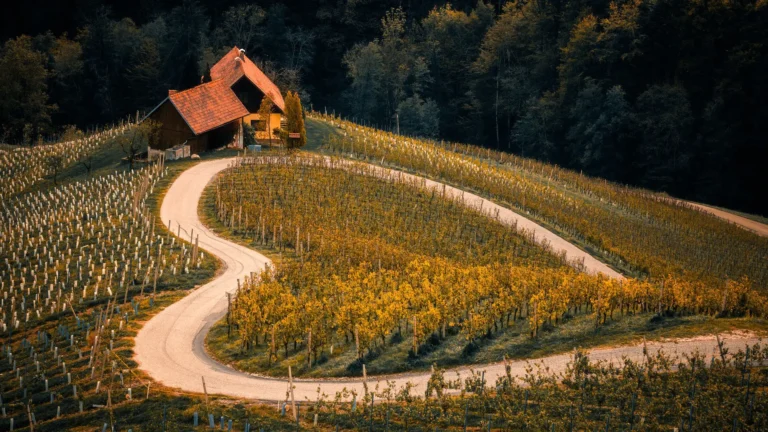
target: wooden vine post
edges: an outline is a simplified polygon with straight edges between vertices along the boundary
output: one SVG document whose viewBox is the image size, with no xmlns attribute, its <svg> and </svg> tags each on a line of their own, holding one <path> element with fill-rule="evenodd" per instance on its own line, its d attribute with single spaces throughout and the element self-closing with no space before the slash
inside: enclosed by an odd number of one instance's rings
<svg viewBox="0 0 768 432">
<path fill-rule="evenodd" d="M 416 328 L 417 326 L 417 321 L 416 316 L 413 316 L 412 335 L 413 333 L 412 344 L 412 348 L 415 356 L 418 356 L 418 341 Z"/>
<path fill-rule="evenodd" d="M 207 414 L 209 410 L 208 399 L 208 395 L 206 386 L 204 378 L 204 376 L 201 377 L 205 396 L 206 412 Z"/>
<path fill-rule="evenodd" d="M 289 364 L 288 368 L 289 380 L 289 386 L 290 394 L 292 409 L 293 417 L 296 422 L 298 422 L 298 416 L 297 409 L 294 396 L 294 389 L 291 366 Z"/>
<path fill-rule="evenodd" d="M 308 331 L 307 353 L 307 363 L 309 368 L 311 369 L 312 365 L 311 357 L 312 351 L 312 332 L 311 327 Z"/>
<path fill-rule="evenodd" d="M 227 313 L 227 317 L 228 337 L 228 341 L 231 337 L 231 293 L 227 293 L 227 300 L 228 304 Z M 239 293 L 240 286 L 240 282 L 238 278 L 237 282 L 238 286 L 238 291 Z"/>
</svg>

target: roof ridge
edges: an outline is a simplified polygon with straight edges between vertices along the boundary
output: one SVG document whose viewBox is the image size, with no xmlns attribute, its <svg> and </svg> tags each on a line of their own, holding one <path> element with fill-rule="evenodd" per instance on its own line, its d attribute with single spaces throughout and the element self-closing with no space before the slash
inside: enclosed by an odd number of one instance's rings
<svg viewBox="0 0 768 432">
<path fill-rule="evenodd" d="M 234 45 L 211 69 L 212 75 L 224 80 L 230 87 L 244 77 L 254 85 L 283 112 L 285 111 L 285 104 L 283 96 L 280 89 L 268 75 L 249 57 L 243 52 L 242 58 L 240 58 L 240 48 Z M 238 58 L 242 61 L 236 65 L 229 63 Z"/>
</svg>

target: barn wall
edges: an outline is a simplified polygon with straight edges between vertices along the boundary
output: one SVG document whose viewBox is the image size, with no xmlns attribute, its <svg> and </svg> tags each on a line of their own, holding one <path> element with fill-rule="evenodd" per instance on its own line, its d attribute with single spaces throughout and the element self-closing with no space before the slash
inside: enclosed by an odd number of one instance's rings
<svg viewBox="0 0 768 432">
<path fill-rule="evenodd" d="M 231 144 L 238 131 L 240 119 L 234 121 L 196 137 L 184 120 L 170 101 L 166 101 L 148 117 L 162 124 L 156 141 L 149 144 L 153 149 L 164 150 L 186 142 L 190 147 L 191 153 L 196 154 Z"/>
<path fill-rule="evenodd" d="M 184 120 L 169 100 L 164 103 L 148 117 L 162 125 L 156 142 L 150 144 L 152 148 L 162 150 L 170 148 L 196 137 Z"/>
<path fill-rule="evenodd" d="M 189 139 L 187 143 L 190 147 L 191 154 L 199 154 L 204 151 L 208 150 L 208 137 L 207 132 L 198 136 L 194 136 Z"/>
</svg>

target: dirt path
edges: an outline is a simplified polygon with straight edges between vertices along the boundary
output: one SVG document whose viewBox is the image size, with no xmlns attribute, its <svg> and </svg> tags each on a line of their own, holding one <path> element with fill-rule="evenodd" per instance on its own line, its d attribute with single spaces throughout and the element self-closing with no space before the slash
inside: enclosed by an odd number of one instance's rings
<svg viewBox="0 0 768 432">
<path fill-rule="evenodd" d="M 164 310 L 149 320 L 136 337 L 135 357 L 141 367 L 155 379 L 168 386 L 201 393 L 203 376 L 209 393 L 229 395 L 233 397 L 273 401 L 286 399 L 287 382 L 283 379 L 256 376 L 237 371 L 214 360 L 204 350 L 204 340 L 211 326 L 225 314 L 227 305 L 226 293 L 235 291 L 238 280 L 265 267 L 271 261 L 257 252 L 218 237 L 204 226 L 198 216 L 198 204 L 204 188 L 217 173 L 229 167 L 233 159 L 223 159 L 200 163 L 181 174 L 168 190 L 161 207 L 161 218 L 175 234 L 181 225 L 183 237 L 189 238 L 190 231 L 199 236 L 199 246 L 220 258 L 226 265 L 225 271 L 215 279 Z M 502 222 L 528 226 L 536 231 L 537 239 L 550 242 L 556 250 L 564 250 L 569 257 L 575 259 L 584 258 L 584 265 L 591 271 L 603 271 L 606 267 L 583 252 L 546 230 L 506 209 L 498 208 Z M 332 397 L 345 388 L 363 394 L 363 382 L 359 379 L 330 379 L 326 380 L 295 380 L 295 398 L 300 401 L 316 399 L 318 389 Z M 714 336 L 687 340 L 647 344 L 651 352 L 662 348 L 669 353 L 688 353 L 698 350 L 709 354 L 717 348 Z M 384 377 L 368 377 L 369 389 L 392 381 L 398 388 L 409 382 L 415 385 L 416 394 L 423 393 L 429 378 L 429 373 L 415 373 Z M 642 358 L 642 346 L 628 346 L 593 350 L 589 356 L 594 359 L 617 360 L 624 356 L 637 360 Z M 570 358 L 570 353 L 539 359 L 554 373 L 562 372 Z M 487 381 L 491 386 L 499 375 L 504 374 L 504 364 L 472 365 L 475 371 L 485 371 Z M 753 344 L 758 340 L 749 334 L 727 337 L 726 344 L 733 349 L 742 348 L 745 343 Z M 495 213 L 498 206 L 471 194 L 464 193 L 463 197 L 468 204 L 480 205 Z M 525 375 L 526 361 L 510 362 L 513 375 Z M 448 371 L 446 378 L 454 379 L 457 374 L 467 377 L 469 366 Z M 425 181 L 426 186 L 444 187 L 439 183 Z M 462 192 L 446 186 L 456 194 Z"/>
<path fill-rule="evenodd" d="M 693 208 L 700 211 L 711 214 L 715 216 L 733 223 L 753 232 L 760 236 L 768 237 L 768 225 L 759 222 L 730 212 L 705 205 L 683 200 L 675 200 L 678 204 Z"/>
</svg>

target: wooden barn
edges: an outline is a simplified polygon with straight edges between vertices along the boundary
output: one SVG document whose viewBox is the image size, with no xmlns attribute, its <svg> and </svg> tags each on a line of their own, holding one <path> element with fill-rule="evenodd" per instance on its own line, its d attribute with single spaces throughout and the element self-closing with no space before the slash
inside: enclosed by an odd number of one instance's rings
<svg viewBox="0 0 768 432">
<path fill-rule="evenodd" d="M 244 51 L 234 47 L 212 67 L 210 72 L 211 80 L 190 89 L 182 91 L 169 90 L 168 96 L 145 117 L 158 122 L 162 125 L 156 141 L 150 144 L 153 149 L 163 150 L 187 143 L 194 154 L 229 145 L 243 147 L 243 122 L 254 127 L 257 140 L 268 141 L 279 138 L 272 132 L 276 128 L 280 128 L 284 120 L 285 102 L 277 86 L 249 59 L 245 56 Z M 269 117 L 262 119 L 258 113 L 261 102 L 265 97 L 272 101 L 272 112 Z"/>
</svg>

